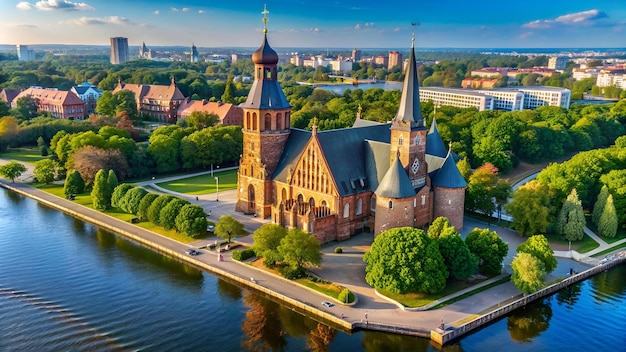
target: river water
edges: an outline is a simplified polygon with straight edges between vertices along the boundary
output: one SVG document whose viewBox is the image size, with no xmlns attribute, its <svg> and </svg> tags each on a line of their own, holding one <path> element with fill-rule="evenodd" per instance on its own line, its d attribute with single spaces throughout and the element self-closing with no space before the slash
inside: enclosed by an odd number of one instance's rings
<svg viewBox="0 0 626 352">
<path fill-rule="evenodd" d="M 368 89 L 377 88 L 381 88 L 385 90 L 402 90 L 402 82 L 389 81 L 379 82 L 375 83 L 354 85 L 350 84 L 324 85 L 316 86 L 318 88 L 333 92 L 338 94 L 342 94 L 347 89 L 353 90 L 354 89 L 361 89 L 364 91 Z"/>
<path fill-rule="evenodd" d="M 286 307 L 191 267 L 170 259 L 125 239 L 41 205 L 30 199 L 0 188 L 0 351 L 236 351 L 243 350 L 326 351 L 437 351 L 427 339 L 363 331 L 350 335 L 300 315 Z M 564 351 L 577 349 L 584 351 L 626 351 L 626 266 L 622 265 L 516 312 L 444 348 L 445 351 Z"/>
</svg>

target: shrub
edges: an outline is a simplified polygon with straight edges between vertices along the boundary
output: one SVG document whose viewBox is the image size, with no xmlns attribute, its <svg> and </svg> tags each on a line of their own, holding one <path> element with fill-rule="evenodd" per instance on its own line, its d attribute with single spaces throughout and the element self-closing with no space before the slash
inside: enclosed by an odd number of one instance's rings
<svg viewBox="0 0 626 352">
<path fill-rule="evenodd" d="M 236 250 L 232 252 L 232 258 L 235 260 L 242 261 L 246 260 L 255 256 L 254 250 L 250 249 L 247 249 L 243 250 Z"/>
<path fill-rule="evenodd" d="M 334 253 L 341 253 L 343 252 L 341 247 L 337 247 L 334 249 Z"/>
<path fill-rule="evenodd" d="M 279 270 L 281 274 L 284 277 L 291 280 L 294 280 L 305 276 L 305 271 L 303 267 L 295 267 L 289 266 L 287 265 L 280 268 Z"/>
<path fill-rule="evenodd" d="M 121 183 L 123 184 L 118 185 L 114 190 L 111 197 L 111 206 L 114 207 L 120 207 L 121 209 L 120 202 L 129 190 L 135 187 L 134 185 L 126 183 Z"/>
<path fill-rule="evenodd" d="M 349 290 L 347 289 L 343 289 L 338 296 L 338 300 L 344 303 L 350 303 L 354 302 L 355 298 L 354 294 Z"/>
</svg>

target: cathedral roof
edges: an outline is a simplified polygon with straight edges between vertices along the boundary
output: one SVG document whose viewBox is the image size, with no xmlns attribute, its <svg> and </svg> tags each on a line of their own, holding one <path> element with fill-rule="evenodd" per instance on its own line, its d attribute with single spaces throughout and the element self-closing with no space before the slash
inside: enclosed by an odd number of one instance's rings
<svg viewBox="0 0 626 352">
<path fill-rule="evenodd" d="M 284 94 L 278 81 L 274 80 L 265 79 L 254 81 L 246 101 L 242 106 L 246 108 L 263 109 L 285 109 L 291 107 Z"/>
<path fill-rule="evenodd" d="M 445 188 L 463 188 L 467 187 L 467 183 L 461 174 L 457 167 L 453 157 L 449 152 L 443 164 L 434 177 L 432 181 L 433 186 Z"/>
<path fill-rule="evenodd" d="M 403 167 L 398 157 L 397 156 L 385 175 L 375 192 L 376 195 L 394 199 L 414 197 L 416 194 L 406 171 Z"/>
<path fill-rule="evenodd" d="M 277 53 L 272 49 L 267 40 L 267 36 L 268 35 L 264 34 L 264 39 L 262 44 L 252 55 L 252 60 L 254 64 L 261 65 L 276 65 L 279 60 Z"/>
<path fill-rule="evenodd" d="M 436 119 L 437 118 L 433 117 L 433 121 L 432 123 L 426 139 L 426 152 L 427 154 L 443 158 L 445 158 L 447 154 L 447 150 L 443 141 L 440 135 L 437 126 Z"/>
<path fill-rule="evenodd" d="M 400 123 L 405 124 L 409 124 L 411 129 L 419 128 L 423 128 L 423 119 L 421 112 L 419 93 L 419 87 L 415 57 L 414 46 L 412 45 L 408 61 L 408 65 L 403 84 L 399 107 L 396 115 L 393 120 L 394 124 Z"/>
</svg>

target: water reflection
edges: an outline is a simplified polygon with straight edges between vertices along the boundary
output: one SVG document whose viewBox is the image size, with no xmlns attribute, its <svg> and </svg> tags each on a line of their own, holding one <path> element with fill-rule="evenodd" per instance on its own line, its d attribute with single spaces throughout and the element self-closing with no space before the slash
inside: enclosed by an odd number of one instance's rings
<svg viewBox="0 0 626 352">
<path fill-rule="evenodd" d="M 238 302 L 242 297 L 242 290 L 241 288 L 222 279 L 218 277 L 217 284 L 217 292 L 221 298 L 225 298 L 233 302 Z"/>
<path fill-rule="evenodd" d="M 365 351 L 373 352 L 382 351 L 432 351 L 436 350 L 431 344 L 429 339 L 420 338 L 402 335 L 389 334 L 376 331 L 363 331 L 363 337 L 362 346 Z"/>
<path fill-rule="evenodd" d="M 513 340 L 521 342 L 528 343 L 548 329 L 551 318 L 553 314 L 549 299 L 545 299 L 540 302 L 533 303 L 524 308 L 516 310 L 508 316 L 507 326 L 510 336 Z"/>
<path fill-rule="evenodd" d="M 569 309 L 573 309 L 579 298 L 581 294 L 582 286 L 581 282 L 576 284 L 572 285 L 561 290 L 556 294 L 556 299 L 559 305 L 563 305 Z"/>
<path fill-rule="evenodd" d="M 325 352 L 329 351 L 328 347 L 336 335 L 337 331 L 330 327 L 322 323 L 318 323 L 316 328 L 310 331 L 308 340 L 307 345 L 312 351 L 321 352 Z"/>
<path fill-rule="evenodd" d="M 277 351 L 283 351 L 287 345 L 286 337 L 286 332 L 284 329 L 278 313 L 278 305 L 251 292 L 245 291 L 243 298 L 244 305 L 249 308 L 245 315 L 244 321 L 242 327 L 244 333 L 242 346 L 251 351 L 264 351 L 268 350 Z"/>
<path fill-rule="evenodd" d="M 602 303 L 610 301 L 619 301 L 619 298 L 626 296 L 626 265 L 620 265 L 609 271 L 606 271 L 593 277 L 591 281 L 592 285 L 592 295 L 598 302 Z"/>
</svg>

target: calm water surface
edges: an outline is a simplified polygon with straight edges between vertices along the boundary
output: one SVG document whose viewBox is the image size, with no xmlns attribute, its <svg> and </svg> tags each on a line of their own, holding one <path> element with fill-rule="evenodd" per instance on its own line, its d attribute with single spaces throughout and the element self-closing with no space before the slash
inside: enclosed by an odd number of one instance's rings
<svg viewBox="0 0 626 352">
<path fill-rule="evenodd" d="M 285 307 L 198 270 L 158 254 L 117 236 L 43 206 L 32 200 L 0 189 L 0 351 L 233 351 L 244 350 L 325 351 L 437 351 L 428 340 L 374 332 L 360 332 L 349 335 L 302 316 Z M 446 351 L 544 351 L 593 350 L 626 351 L 626 266 L 621 266 L 517 312 L 445 348 Z"/>
</svg>

